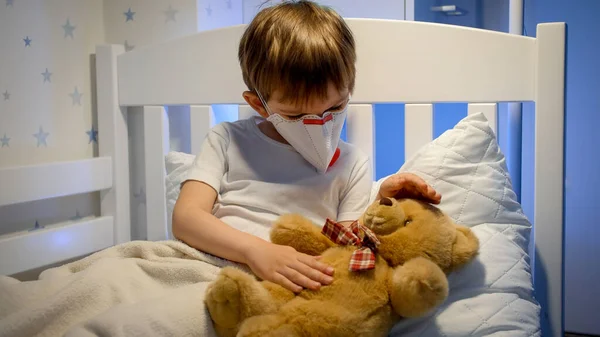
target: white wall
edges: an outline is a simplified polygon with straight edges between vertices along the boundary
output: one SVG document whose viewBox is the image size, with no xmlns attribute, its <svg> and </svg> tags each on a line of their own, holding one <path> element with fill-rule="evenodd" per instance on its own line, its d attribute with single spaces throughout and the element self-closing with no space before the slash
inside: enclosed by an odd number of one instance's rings
<svg viewBox="0 0 600 337">
<path fill-rule="evenodd" d="M 101 0 L 29 0 L 25 1 L 1 2 L 0 7 L 0 94 L 0 167 L 27 165 L 55 161 L 91 158 L 97 150 L 97 143 L 88 134 L 94 135 L 97 128 L 92 98 L 93 92 L 90 69 L 91 57 L 97 44 L 104 41 Z M 98 213 L 98 194 L 55 199 L 0 208 L 0 234 L 34 227 L 36 220 L 41 225 L 69 219 L 78 216 Z M 39 134 L 39 141 L 33 134 Z M 46 80 L 44 74 L 48 69 Z"/>
<path fill-rule="evenodd" d="M 357 18 L 369 18 L 392 19 L 404 19 L 404 1 L 400 0 L 315 0 L 320 4 L 330 6 L 344 17 Z M 243 0 L 243 22 L 248 24 L 261 8 L 261 4 L 265 3 L 265 6 L 273 5 L 280 1 L 272 1 L 266 2 L 263 0 Z"/>
<path fill-rule="evenodd" d="M 198 31 L 210 30 L 229 26 L 238 25 L 244 22 L 242 18 L 244 2 L 241 0 L 197 0 Z"/>
<path fill-rule="evenodd" d="M 104 0 L 104 10 L 103 14 L 107 43 L 126 44 L 135 48 L 150 44 L 162 42 L 174 38 L 194 33 L 196 29 L 196 0 L 130 0 L 126 1 L 118 0 Z"/>
</svg>

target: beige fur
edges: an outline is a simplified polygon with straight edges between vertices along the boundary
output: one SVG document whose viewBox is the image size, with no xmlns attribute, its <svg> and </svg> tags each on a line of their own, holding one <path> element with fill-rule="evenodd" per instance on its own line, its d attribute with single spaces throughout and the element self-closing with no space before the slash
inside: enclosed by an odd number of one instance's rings
<svg viewBox="0 0 600 337">
<path fill-rule="evenodd" d="M 356 272 L 348 271 L 349 260 L 355 248 L 337 246 L 320 233 L 320 229 L 302 216 L 293 214 L 280 217 L 271 232 L 271 242 L 293 246 L 298 251 L 313 255 L 321 255 L 323 262 L 335 268 L 334 282 L 315 291 L 305 289 L 297 295 L 276 284 L 265 281 L 260 282 L 243 271 L 226 267 L 207 291 L 206 303 L 216 330 L 220 336 L 329 336 L 385 336 L 394 323 L 402 317 L 418 317 L 426 314 L 441 304 L 448 296 L 447 274 L 472 260 L 479 250 L 479 242 L 469 228 L 457 225 L 436 207 L 426 203 L 410 199 L 395 200 L 385 198 L 372 204 L 360 219 L 361 223 L 375 232 L 381 242 L 376 257 L 376 265 L 373 270 Z"/>
</svg>

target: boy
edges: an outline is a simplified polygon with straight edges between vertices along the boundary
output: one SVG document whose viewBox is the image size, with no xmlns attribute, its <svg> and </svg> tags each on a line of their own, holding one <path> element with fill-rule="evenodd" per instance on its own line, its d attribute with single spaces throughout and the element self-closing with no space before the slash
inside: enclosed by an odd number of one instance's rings
<svg viewBox="0 0 600 337">
<path fill-rule="evenodd" d="M 216 125 L 209 133 L 182 187 L 173 215 L 173 233 L 179 239 L 195 248 L 229 260 L 247 264 L 259 278 L 277 283 L 295 292 L 305 288 L 316 289 L 332 281 L 333 269 L 319 262 L 319 258 L 302 254 L 287 246 L 276 245 L 269 242 L 269 227 L 283 213 L 299 213 L 319 224 L 324 224 L 327 218 L 348 225 L 358 218 L 367 207 L 373 182 L 367 156 L 352 145 L 339 141 L 349 99 L 354 87 L 356 54 L 353 36 L 341 17 L 332 10 L 307 1 L 282 2 L 259 12 L 247 28 L 239 45 L 239 58 L 244 80 L 249 90 L 242 94 L 247 103 L 263 117 Z M 388 178 L 381 186 L 377 197 L 421 197 L 436 204 L 441 196 L 417 176 L 410 174 L 396 174 Z"/>
</svg>

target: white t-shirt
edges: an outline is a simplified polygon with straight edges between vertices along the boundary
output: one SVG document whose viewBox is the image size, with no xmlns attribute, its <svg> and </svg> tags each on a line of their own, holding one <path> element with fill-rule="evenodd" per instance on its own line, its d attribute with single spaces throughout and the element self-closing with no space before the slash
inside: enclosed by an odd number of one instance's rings
<svg viewBox="0 0 600 337">
<path fill-rule="evenodd" d="M 373 181 L 368 157 L 356 147 L 340 140 L 340 156 L 325 174 L 321 174 L 297 152 L 289 145 L 278 142 L 264 135 L 259 129 L 257 124 L 265 119 L 258 117 L 252 117 L 248 119 L 218 124 L 209 132 L 185 180 L 194 180 L 201 181 L 211 186 L 219 193 L 213 209 L 213 214 L 227 224 L 237 229 L 269 240 L 269 230 L 278 216 L 288 213 L 299 213 L 314 221 L 316 225 L 323 226 L 327 218 L 338 221 L 352 221 L 357 219 L 368 206 Z"/>
</svg>

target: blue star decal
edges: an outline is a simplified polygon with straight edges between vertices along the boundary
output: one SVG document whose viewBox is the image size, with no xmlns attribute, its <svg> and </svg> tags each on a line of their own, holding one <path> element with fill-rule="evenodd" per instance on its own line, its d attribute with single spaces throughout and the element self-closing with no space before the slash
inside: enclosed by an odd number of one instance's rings
<svg viewBox="0 0 600 337">
<path fill-rule="evenodd" d="M 129 20 L 133 21 L 134 19 L 133 17 L 136 13 L 137 12 L 133 12 L 132 13 L 131 8 L 129 8 L 128 11 L 123 13 L 126 17 L 126 22 L 131 21 Z"/>
<path fill-rule="evenodd" d="M 86 131 L 87 136 L 88 134 L 89 139 L 88 144 L 92 142 L 97 143 L 98 130 L 94 130 L 93 125 L 92 128 L 88 131 Z"/>
<path fill-rule="evenodd" d="M 9 100 L 10 98 L 10 94 L 7 90 L 3 93 L 4 99 L 5 100 Z"/>
<path fill-rule="evenodd" d="M 48 132 L 44 132 L 42 127 L 40 126 L 38 133 L 32 135 L 36 138 L 37 138 L 37 147 L 39 147 L 43 144 L 45 146 L 47 146 L 46 139 L 47 138 L 49 134 Z"/>
<path fill-rule="evenodd" d="M 23 40 L 25 43 L 25 47 L 31 46 L 31 41 L 32 41 L 28 36 L 24 39 Z"/>
<path fill-rule="evenodd" d="M 227 0 L 226 3 L 228 9 L 232 9 L 232 4 L 231 0 Z"/>
<path fill-rule="evenodd" d="M 44 73 L 40 73 L 43 75 L 44 79 L 44 83 L 47 82 L 51 82 L 51 78 L 50 78 L 52 74 L 48 70 L 48 69 L 47 67 Z"/>
<path fill-rule="evenodd" d="M 209 6 L 205 8 L 207 15 L 207 16 L 211 16 L 212 12 L 212 8 L 210 7 L 210 3 Z"/>
<path fill-rule="evenodd" d="M 71 96 L 73 105 L 77 104 L 81 106 L 81 98 L 83 94 L 79 93 L 77 87 L 75 87 L 74 92 L 69 94 L 69 96 Z"/>
<path fill-rule="evenodd" d="M 64 37 L 65 39 L 68 35 L 69 36 L 73 39 L 74 37 L 73 32 L 76 27 L 70 24 L 69 18 L 68 20 L 67 18 L 66 24 L 61 27 L 64 29 Z"/>
<path fill-rule="evenodd" d="M 11 138 L 8 138 L 5 133 L 4 136 L 1 138 L 0 139 L 1 144 L 2 142 L 1 147 L 10 147 L 9 144 L 9 142 Z"/>
<path fill-rule="evenodd" d="M 170 4 L 169 7 L 165 12 L 164 10 L 165 18 L 166 16 L 165 22 L 167 22 L 171 21 L 176 22 L 176 20 L 175 16 L 178 11 L 172 8 Z"/>
<path fill-rule="evenodd" d="M 134 193 L 135 200 L 136 198 L 140 204 L 146 204 L 146 192 L 144 187 L 142 186 L 139 193 Z"/>
<path fill-rule="evenodd" d="M 28 231 L 32 231 L 42 229 L 46 227 L 41 225 L 40 225 L 38 221 L 36 219 L 35 223 L 34 228 L 33 228 Z"/>
<path fill-rule="evenodd" d="M 128 41 L 126 40 L 124 43 L 125 51 L 127 52 L 133 50 L 135 46 L 133 45 L 129 45 Z"/>
<path fill-rule="evenodd" d="M 14 0 L 6 0 L 6 7 L 10 6 L 13 7 Z"/>
</svg>

